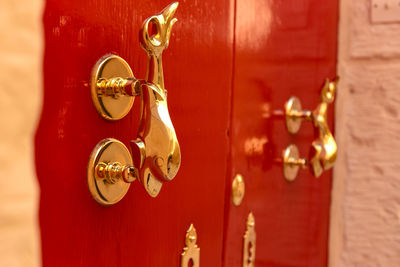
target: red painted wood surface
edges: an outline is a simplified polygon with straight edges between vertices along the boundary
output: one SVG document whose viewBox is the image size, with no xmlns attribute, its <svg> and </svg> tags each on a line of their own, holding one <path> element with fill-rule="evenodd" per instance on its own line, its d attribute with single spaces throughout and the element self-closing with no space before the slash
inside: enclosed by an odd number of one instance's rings
<svg viewBox="0 0 400 267">
<path fill-rule="evenodd" d="M 334 78 L 336 74 L 338 0 L 294 0 L 280 1 L 236 0 L 234 74 L 232 116 L 230 167 L 227 182 L 226 205 L 226 221 L 224 243 L 224 266 L 241 266 L 242 256 L 242 238 L 248 213 L 252 211 L 255 217 L 257 237 L 256 266 L 281 267 L 320 267 L 327 266 L 329 216 L 331 184 L 331 171 L 326 172 L 318 179 L 314 178 L 308 170 L 300 170 L 295 182 L 289 183 L 283 177 L 281 164 L 274 163 L 274 159 L 281 157 L 282 150 L 291 143 L 296 144 L 299 148 L 301 156 L 308 157 L 309 150 L 314 137 L 312 124 L 308 122 L 303 123 L 298 135 L 290 135 L 286 130 L 284 120 L 271 116 L 273 110 L 282 110 L 285 102 L 293 95 L 301 99 L 303 108 L 314 109 L 320 101 L 320 90 L 325 78 Z M 246 195 L 241 206 L 233 207 L 228 190 L 235 173 L 241 173 L 246 183 Z M 333 111 L 331 106 L 329 117 L 330 126 L 333 131 Z"/>
<path fill-rule="evenodd" d="M 291 136 L 285 128 L 284 120 L 270 116 L 273 110 L 282 109 L 285 101 L 294 94 L 301 99 L 304 108 L 313 108 L 318 104 L 320 88 L 325 78 L 335 76 L 337 40 L 337 0 L 306 0 L 264 1 L 260 0 L 182 1 L 176 15 L 179 21 L 174 27 L 169 47 L 164 53 L 164 72 L 170 112 L 182 150 L 182 166 L 176 178 L 165 185 L 157 199 L 150 198 L 138 182 L 133 183 L 123 201 L 111 207 L 101 207 L 91 198 L 86 185 L 86 167 L 91 151 L 100 140 L 109 137 L 117 138 L 126 144 L 137 135 L 139 104 L 138 98 L 129 116 L 117 122 L 104 121 L 97 113 L 90 98 L 89 80 L 93 65 L 103 54 L 114 53 L 126 59 L 137 77 L 144 78 L 146 70 L 146 55 L 139 46 L 138 33 L 144 19 L 159 12 L 170 1 L 47 0 L 44 18 L 45 45 L 43 110 L 35 141 L 36 167 L 41 190 L 39 215 L 41 229 L 43 266 L 56 266 L 179 266 L 185 233 L 190 223 L 194 223 L 198 233 L 198 243 L 201 248 L 201 266 L 241 266 L 243 237 L 247 215 L 251 211 L 255 214 L 257 237 L 256 266 L 326 267 L 331 179 L 331 171 L 316 179 L 307 171 L 301 170 L 295 182 L 287 183 L 283 178 L 281 165 L 273 163 L 287 145 L 293 143 L 298 146 L 302 155 L 307 156 L 313 137 L 312 124 L 305 122 L 298 134 Z M 246 184 L 246 194 L 242 206 L 234 207 L 230 198 L 231 181 L 236 173 L 243 174 Z M 333 128 L 333 112 L 331 108 L 329 120 Z"/>
<path fill-rule="evenodd" d="M 93 1 L 47 0 L 44 16 L 45 49 L 44 54 L 44 89 L 43 110 L 35 141 L 36 167 L 41 190 L 39 215 L 41 232 L 43 266 L 55 267 L 70 266 L 120 266 L 124 267 L 179 266 L 186 231 L 193 222 L 198 232 L 202 266 L 220 266 L 223 242 L 224 196 L 228 151 L 228 138 L 227 134 L 232 76 L 233 6 L 229 1 L 204 0 L 200 1 L 182 1 L 176 15 L 179 20 L 174 27 L 169 47 L 164 53 L 164 72 L 170 112 L 182 150 L 182 166 L 176 178 L 164 186 L 159 196 L 154 199 L 147 195 L 139 182 L 135 182 L 121 202 L 111 207 L 102 207 L 92 200 L 86 185 L 86 168 L 91 151 L 100 140 L 111 136 L 127 144 L 136 136 L 138 124 L 139 99 L 135 101 L 133 109 L 128 116 L 118 122 L 107 122 L 98 115 L 92 103 L 88 84 L 93 65 L 103 54 L 112 53 L 120 55 L 131 65 L 136 77 L 144 78 L 146 70 L 146 55 L 139 45 L 138 36 L 140 27 L 144 19 L 161 11 L 171 1 L 115 1 L 99 0 Z"/>
</svg>

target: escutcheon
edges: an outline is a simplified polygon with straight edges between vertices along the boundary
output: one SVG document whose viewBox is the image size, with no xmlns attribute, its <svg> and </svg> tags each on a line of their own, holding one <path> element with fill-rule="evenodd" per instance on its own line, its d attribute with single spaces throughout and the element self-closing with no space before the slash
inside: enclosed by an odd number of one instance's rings
<svg viewBox="0 0 400 267">
<path fill-rule="evenodd" d="M 254 215 L 250 212 L 247 219 L 246 226 L 246 231 L 243 238 L 243 262 L 242 266 L 245 267 L 253 267 L 255 266 L 256 246 L 256 239 L 255 224 L 255 220 Z"/>
<path fill-rule="evenodd" d="M 181 267 L 199 267 L 200 265 L 200 249 L 196 243 L 197 243 L 197 234 L 196 230 L 193 225 L 192 223 L 187 231 L 185 241 L 186 247 L 184 247 L 183 252 L 181 255 Z"/>
<path fill-rule="evenodd" d="M 293 96 L 285 103 L 285 108 L 286 126 L 289 133 L 294 134 L 298 132 L 301 126 L 302 121 L 303 119 L 308 120 L 309 116 L 310 116 L 311 112 L 302 110 L 301 102 L 298 98 Z"/>
<path fill-rule="evenodd" d="M 299 151 L 296 145 L 290 144 L 283 152 L 283 170 L 285 179 L 290 182 L 294 181 L 297 175 L 300 168 L 301 167 L 306 169 L 307 163 L 306 159 L 302 158 L 299 157 Z"/>
<path fill-rule="evenodd" d="M 100 58 L 93 68 L 91 80 L 91 92 L 92 100 L 97 111 L 102 117 L 108 120 L 119 120 L 126 116 L 129 112 L 134 102 L 135 95 L 136 95 L 140 85 L 138 80 L 134 78 L 133 72 L 127 62 L 117 55 L 106 55 Z"/>
<path fill-rule="evenodd" d="M 90 193 L 95 200 L 99 203 L 106 206 L 112 205 L 120 201 L 125 195 L 129 189 L 130 183 L 134 181 L 135 177 L 132 158 L 130 153 L 126 146 L 118 140 L 111 138 L 101 140 L 93 150 L 89 160 L 87 171 L 87 181 Z"/>
</svg>

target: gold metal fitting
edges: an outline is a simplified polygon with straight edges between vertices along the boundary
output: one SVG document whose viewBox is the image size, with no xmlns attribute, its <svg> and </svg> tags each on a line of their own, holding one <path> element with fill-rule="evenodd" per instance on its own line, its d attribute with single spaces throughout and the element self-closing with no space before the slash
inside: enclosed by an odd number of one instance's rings
<svg viewBox="0 0 400 267">
<path fill-rule="evenodd" d="M 98 95 L 106 96 L 110 96 L 114 98 L 118 98 L 121 96 L 136 96 L 140 95 L 140 81 L 135 78 L 125 78 L 118 77 L 114 78 L 106 79 L 101 77 L 97 82 L 96 87 L 97 85 Z"/>
<path fill-rule="evenodd" d="M 312 142 L 311 155 L 308 165 L 309 165 L 314 176 L 319 178 L 325 169 L 326 170 L 332 168 L 336 160 L 337 148 L 336 142 L 329 128 L 327 120 L 327 113 L 328 105 L 334 101 L 335 93 L 337 88 L 338 78 L 332 81 L 327 79 L 324 84 L 321 91 L 321 102 L 313 111 L 307 110 L 302 110 L 301 103 L 297 97 L 292 97 L 285 103 L 285 111 L 286 125 L 289 133 L 293 134 L 297 133 L 300 128 L 302 120 L 311 121 L 317 133 L 316 139 Z M 308 162 L 304 159 L 300 159 L 300 162 L 292 162 L 296 150 L 298 158 L 298 150 L 293 148 L 291 145 L 284 151 L 284 173 L 287 180 L 294 180 L 297 174 L 298 169 L 294 168 L 297 165 L 305 166 Z M 293 157 L 288 157 L 287 153 L 288 153 Z M 285 165 L 288 169 L 285 173 Z M 296 173 L 294 178 L 292 173 Z M 291 168 L 287 167 L 290 165 L 292 166 Z M 285 160 L 285 155 L 287 156 Z"/>
<path fill-rule="evenodd" d="M 308 166 L 308 161 L 304 158 L 299 158 L 299 152 L 297 146 L 293 144 L 290 144 L 283 152 L 283 171 L 285 179 L 290 182 L 294 181 L 300 168 L 300 167 L 304 169 Z"/>
<path fill-rule="evenodd" d="M 130 142 L 132 155 L 124 144 L 115 139 L 109 138 L 100 142 L 93 151 L 88 166 L 88 183 L 90 191 L 95 200 L 104 205 L 112 205 L 119 201 L 127 191 L 130 183 L 137 178 L 142 184 L 149 195 L 155 198 L 159 193 L 164 182 L 174 179 L 180 167 L 181 155 L 179 143 L 169 114 L 167 102 L 167 92 L 164 86 L 162 51 L 168 47 L 171 30 L 173 25 L 177 20 L 173 17 L 178 6 L 177 1 L 168 6 L 159 14 L 145 20 L 140 33 L 140 45 L 148 54 L 147 76 L 145 80 L 138 80 L 133 76 L 133 72 L 126 61 L 117 55 L 106 55 L 97 62 L 93 69 L 91 83 L 91 89 L 92 99 L 98 113 L 107 120 L 118 120 L 127 115 L 133 104 L 135 96 L 141 96 L 141 115 L 138 134 L 135 140 Z M 150 33 L 149 23 L 156 24 L 157 33 Z M 132 165 L 134 158 L 136 166 Z"/>
<path fill-rule="evenodd" d="M 235 206 L 239 206 L 241 203 L 244 197 L 245 193 L 245 183 L 242 175 L 241 174 L 237 174 L 234 179 L 232 183 L 232 190 L 231 194 L 232 198 L 232 201 Z"/>
<path fill-rule="evenodd" d="M 91 80 L 91 94 L 93 103 L 98 113 L 105 119 L 114 121 L 121 119 L 127 115 L 133 105 L 135 97 L 140 94 L 140 81 L 135 78 L 129 64 L 122 58 L 116 55 L 106 55 L 100 58 L 93 68 Z"/>
<path fill-rule="evenodd" d="M 243 261 L 242 266 L 245 267 L 254 267 L 255 265 L 256 249 L 256 239 L 255 224 L 255 220 L 254 215 L 250 212 L 247 219 L 246 226 L 246 230 L 243 239 Z"/>
<path fill-rule="evenodd" d="M 327 78 L 321 90 L 321 102 L 314 111 L 306 110 L 302 109 L 301 101 L 295 96 L 291 97 L 285 104 L 285 111 L 286 125 L 289 133 L 295 134 L 300 130 L 301 124 L 303 120 L 308 121 L 312 121 L 316 128 L 319 126 L 315 123 L 319 120 L 321 116 L 325 116 L 322 120 L 326 123 L 326 115 L 327 105 L 333 102 L 339 78 L 334 79 L 336 80 L 331 81 Z"/>
<path fill-rule="evenodd" d="M 87 179 L 89 191 L 94 199 L 99 203 L 106 206 L 112 205 L 120 201 L 125 195 L 130 187 L 130 183 L 134 181 L 137 176 L 135 170 L 132 170 L 133 166 L 133 161 L 130 152 L 124 144 L 117 140 L 112 138 L 108 138 L 99 142 L 92 152 L 89 161 L 87 171 Z"/>
<path fill-rule="evenodd" d="M 146 78 L 141 87 L 141 121 L 138 134 L 137 139 L 131 142 L 131 148 L 134 154 L 134 157 L 140 159 L 141 165 L 138 166 L 139 172 L 139 179 L 150 196 L 155 197 L 158 195 L 164 182 L 172 180 L 176 175 L 180 167 L 181 159 L 181 155 L 179 143 L 169 113 L 167 102 L 167 92 L 164 86 L 164 80 L 162 60 L 162 51 L 168 47 L 170 34 L 173 24 L 178 20 L 173 17 L 178 6 L 177 1 L 168 6 L 159 14 L 151 17 L 145 20 L 139 35 L 141 47 L 148 53 L 148 65 Z M 156 24 L 157 34 L 150 34 L 149 23 Z"/>
<path fill-rule="evenodd" d="M 195 228 L 192 223 L 186 233 L 185 241 L 186 247 L 184 247 L 183 252 L 181 255 L 181 267 L 186 267 L 190 266 L 189 264 L 191 260 L 192 263 L 191 267 L 199 267 L 200 261 L 200 249 L 196 243 L 197 241 L 197 233 Z"/>
<path fill-rule="evenodd" d="M 131 166 L 124 166 L 120 163 L 119 162 L 107 163 L 101 162 L 96 165 L 95 170 L 96 178 L 99 179 L 105 178 L 109 183 L 113 184 L 119 179 L 123 179 L 126 183 L 130 183 L 135 181 L 137 177 L 137 170 L 135 167 Z"/>
</svg>

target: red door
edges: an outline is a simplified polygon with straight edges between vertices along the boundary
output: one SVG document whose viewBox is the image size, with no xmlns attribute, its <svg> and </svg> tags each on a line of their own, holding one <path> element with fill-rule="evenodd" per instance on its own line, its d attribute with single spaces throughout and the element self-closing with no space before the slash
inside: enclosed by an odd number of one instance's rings
<svg viewBox="0 0 400 267">
<path fill-rule="evenodd" d="M 242 258 L 241 250 L 243 245 L 238 239 L 238 235 L 243 232 L 247 216 L 250 211 L 254 214 L 257 237 L 255 265 L 272 267 L 279 266 L 327 266 L 329 217 L 331 182 L 331 171 L 324 172 L 319 178 L 315 178 L 308 169 L 299 171 L 294 181 L 288 182 L 283 176 L 282 151 L 290 144 L 296 145 L 300 152 L 300 156 L 308 159 L 311 146 L 316 137 L 312 123 L 303 122 L 299 131 L 295 134 L 289 134 L 282 113 L 286 101 L 292 96 L 298 97 L 304 109 L 315 109 L 320 102 L 320 93 L 326 78 L 335 79 L 336 72 L 338 2 L 334 0 L 327 1 L 307 0 L 269 1 L 249 0 L 236 0 L 235 50 L 233 82 L 232 120 L 231 127 L 231 149 L 227 187 L 237 173 L 242 174 L 247 189 L 242 204 L 236 208 L 229 200 L 230 196 L 226 194 L 226 215 L 224 261 L 226 266 L 241 266 Z M 328 121 L 331 131 L 333 124 L 333 108 L 328 106 Z"/>
<path fill-rule="evenodd" d="M 305 122 L 297 135 L 288 134 L 283 116 L 275 116 L 292 94 L 301 99 L 304 108 L 314 109 L 319 102 L 319 93 L 325 78 L 335 78 L 337 28 L 337 1 L 227 1 L 182 1 L 175 15 L 178 21 L 172 29 L 169 48 L 165 50 L 163 63 L 165 84 L 168 94 L 169 115 L 176 131 L 182 156 L 179 172 L 173 180 L 165 184 L 157 197 L 150 197 L 139 182 L 134 182 L 125 196 L 115 205 L 104 207 L 91 198 L 87 184 L 87 168 L 90 155 L 96 145 L 105 138 L 116 138 L 127 146 L 135 139 L 139 128 L 140 102 L 138 96 L 126 117 L 116 121 L 107 121 L 97 113 L 91 98 L 90 79 L 93 66 L 105 54 L 115 54 L 126 60 L 137 78 L 145 79 L 147 65 L 146 54 L 140 47 L 138 37 L 143 21 L 168 5 L 169 1 L 61 1 L 47 0 L 44 16 L 45 49 L 44 58 L 44 89 L 43 110 L 36 136 L 36 167 L 41 191 L 39 216 L 41 232 L 43 266 L 180 266 L 186 231 L 192 222 L 197 231 L 201 266 L 242 266 L 243 252 L 243 237 L 249 212 L 253 212 L 257 236 L 255 264 L 259 266 L 326 266 L 331 176 L 329 171 L 316 180 L 307 169 L 300 171 L 295 181 L 289 183 L 283 178 L 281 152 L 288 144 L 297 144 L 302 156 L 307 156 L 314 137 L 312 124 Z M 231 199 L 231 182 L 236 173 L 242 174 L 246 187 L 244 198 L 240 206 L 233 206 Z M 332 130 L 332 109 L 329 109 L 328 120 Z"/>
</svg>

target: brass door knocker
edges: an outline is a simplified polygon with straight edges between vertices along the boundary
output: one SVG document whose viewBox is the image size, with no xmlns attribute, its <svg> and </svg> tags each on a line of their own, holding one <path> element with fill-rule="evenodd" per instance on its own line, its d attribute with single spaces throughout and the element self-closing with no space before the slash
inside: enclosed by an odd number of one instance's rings
<svg viewBox="0 0 400 267">
<path fill-rule="evenodd" d="M 146 19 L 143 24 L 139 35 L 140 45 L 148 55 L 148 61 L 147 74 L 145 80 L 139 80 L 134 77 L 133 72 L 126 61 L 115 55 L 107 55 L 98 61 L 93 70 L 91 82 L 92 99 L 98 113 L 107 120 L 118 120 L 126 116 L 132 107 L 135 96 L 141 96 L 141 115 L 139 129 L 136 140 L 131 141 L 131 154 L 124 144 L 115 139 L 109 138 L 102 140 L 93 151 L 90 158 L 88 168 L 88 183 L 90 192 L 96 201 L 104 205 L 111 205 L 117 203 L 126 193 L 129 188 L 130 183 L 138 179 L 143 185 L 149 195 L 154 197 L 158 195 L 164 182 L 172 180 L 176 175 L 179 169 L 181 161 L 180 148 L 174 128 L 168 112 L 167 95 L 164 85 L 162 58 L 162 52 L 168 47 L 171 30 L 173 25 L 177 20 L 174 15 L 179 3 L 175 2 L 168 6 L 159 14 Z M 149 35 L 149 23 L 155 24 L 157 31 L 154 35 Z"/>
<path fill-rule="evenodd" d="M 316 131 L 316 138 L 312 143 L 310 160 L 303 158 L 299 158 L 299 153 L 297 147 L 291 143 L 283 152 L 283 160 L 284 176 L 288 181 L 292 181 L 296 178 L 299 167 L 304 167 L 309 166 L 313 175 L 318 178 L 325 170 L 332 168 L 336 160 L 337 150 L 337 144 L 329 128 L 327 120 L 327 111 L 329 104 L 333 102 L 337 86 L 338 78 L 332 81 L 327 79 L 324 84 L 321 91 L 321 102 L 314 111 L 306 110 L 302 110 L 301 103 L 297 97 L 292 97 L 285 103 L 285 112 L 286 124 L 288 131 L 292 134 L 297 133 L 301 125 L 302 120 L 311 121 Z"/>
</svg>

